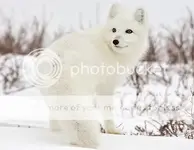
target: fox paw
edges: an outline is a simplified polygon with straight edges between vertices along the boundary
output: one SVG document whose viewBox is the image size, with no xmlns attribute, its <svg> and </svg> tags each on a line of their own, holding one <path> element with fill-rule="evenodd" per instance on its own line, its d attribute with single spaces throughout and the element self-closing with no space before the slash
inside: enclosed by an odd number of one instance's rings
<svg viewBox="0 0 194 150">
<path fill-rule="evenodd" d="M 122 129 L 120 129 L 116 127 L 114 122 L 112 121 L 106 121 L 105 124 L 105 129 L 106 133 L 111 134 L 123 134 L 121 130 Z"/>
<path fill-rule="evenodd" d="M 107 128 L 106 133 L 111 134 L 124 134 L 120 131 L 122 130 L 116 129 L 108 129 Z"/>
</svg>

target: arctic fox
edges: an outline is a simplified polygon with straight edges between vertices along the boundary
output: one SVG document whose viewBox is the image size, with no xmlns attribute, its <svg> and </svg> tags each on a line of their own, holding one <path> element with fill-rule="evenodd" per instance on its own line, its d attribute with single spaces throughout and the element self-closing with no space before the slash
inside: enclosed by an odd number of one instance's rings
<svg viewBox="0 0 194 150">
<path fill-rule="evenodd" d="M 62 73 L 57 83 L 47 88 L 41 89 L 42 94 L 47 96 L 50 95 L 60 96 L 77 95 L 77 96 L 84 95 L 112 95 L 115 88 L 121 84 L 120 82 L 127 74 L 123 75 L 117 74 L 108 75 L 108 72 L 103 72 L 103 74 L 95 74 L 95 75 L 84 73 L 77 75 L 77 72 L 72 75 L 73 69 L 66 69 L 76 65 L 79 66 L 83 64 L 86 66 L 99 66 L 103 64 L 106 66 L 111 66 L 115 67 L 118 63 L 129 68 L 134 67 L 146 51 L 146 47 L 148 36 L 148 25 L 147 14 L 143 8 L 139 8 L 133 11 L 131 11 L 117 3 L 112 5 L 108 17 L 106 24 L 104 25 L 78 32 L 71 33 L 54 42 L 49 48 L 57 54 L 64 66 Z M 78 119 L 67 120 L 66 118 L 62 119 L 56 119 L 50 118 L 50 125 L 52 130 L 59 130 L 65 134 L 68 138 L 70 143 L 82 147 L 89 147 L 98 148 L 100 141 L 100 124 L 98 120 L 92 119 L 83 119 L 81 114 Z M 113 114 L 108 119 L 104 119 L 104 124 L 106 133 L 119 134 L 120 132 L 115 126 L 113 119 Z M 109 101 L 107 105 L 113 106 L 114 101 Z M 51 103 L 58 104 L 57 100 L 53 99 Z M 93 100 L 88 102 L 89 105 L 93 105 Z M 96 115 L 91 112 L 91 116 Z M 82 103 L 81 99 L 79 103 Z"/>
</svg>

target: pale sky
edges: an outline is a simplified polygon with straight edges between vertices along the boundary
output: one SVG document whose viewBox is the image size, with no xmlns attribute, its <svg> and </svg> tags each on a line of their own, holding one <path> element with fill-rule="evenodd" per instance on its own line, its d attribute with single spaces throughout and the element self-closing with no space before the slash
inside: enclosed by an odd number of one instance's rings
<svg viewBox="0 0 194 150">
<path fill-rule="evenodd" d="M 95 10 L 96 2 L 100 2 L 100 14 L 101 18 L 99 19 L 103 22 L 108 12 L 109 8 L 114 1 L 118 1 L 125 4 L 129 5 L 130 7 L 137 6 L 144 6 L 148 12 L 149 16 L 150 24 L 157 27 L 160 23 L 167 24 L 174 24 L 176 20 L 182 17 L 186 14 L 186 6 L 188 6 L 194 11 L 194 0 L 0 0 L 0 13 L 6 16 L 13 16 L 16 23 L 24 22 L 31 19 L 33 15 L 37 17 L 37 18 L 41 18 L 43 16 L 43 12 L 47 12 L 45 16 L 50 20 L 50 26 L 51 30 L 56 30 L 57 27 L 66 27 L 68 28 L 71 24 L 73 27 L 77 27 L 79 21 L 78 20 L 79 12 L 83 12 L 84 22 L 86 23 L 90 20 L 95 25 Z"/>
</svg>

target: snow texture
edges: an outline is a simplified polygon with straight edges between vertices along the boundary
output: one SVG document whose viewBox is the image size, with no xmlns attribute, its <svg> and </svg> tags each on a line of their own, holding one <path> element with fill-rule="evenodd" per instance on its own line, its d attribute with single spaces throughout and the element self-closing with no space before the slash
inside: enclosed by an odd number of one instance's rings
<svg viewBox="0 0 194 150">
<path fill-rule="evenodd" d="M 6 127 L 0 127 L 0 146 L 2 150 L 80 150 L 84 149 L 86 150 L 86 148 L 73 147 L 69 145 L 65 145 L 64 141 L 61 137 L 60 133 L 53 133 L 46 129 L 37 129 Z M 126 150 L 181 150 L 193 150 L 194 146 L 194 142 L 192 140 L 188 140 L 179 138 L 147 137 L 141 136 L 136 136 L 114 135 L 105 135 L 105 133 L 102 137 L 102 141 L 99 150 L 121 150 L 119 149 Z"/>
</svg>

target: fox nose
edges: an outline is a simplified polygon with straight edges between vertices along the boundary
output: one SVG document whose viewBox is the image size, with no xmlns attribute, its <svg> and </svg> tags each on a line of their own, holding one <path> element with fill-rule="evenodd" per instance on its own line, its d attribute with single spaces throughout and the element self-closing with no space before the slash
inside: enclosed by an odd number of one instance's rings
<svg viewBox="0 0 194 150">
<path fill-rule="evenodd" d="M 120 44 L 119 43 L 119 40 L 115 39 L 117 40 L 113 40 L 113 44 L 116 45 Z"/>
</svg>

